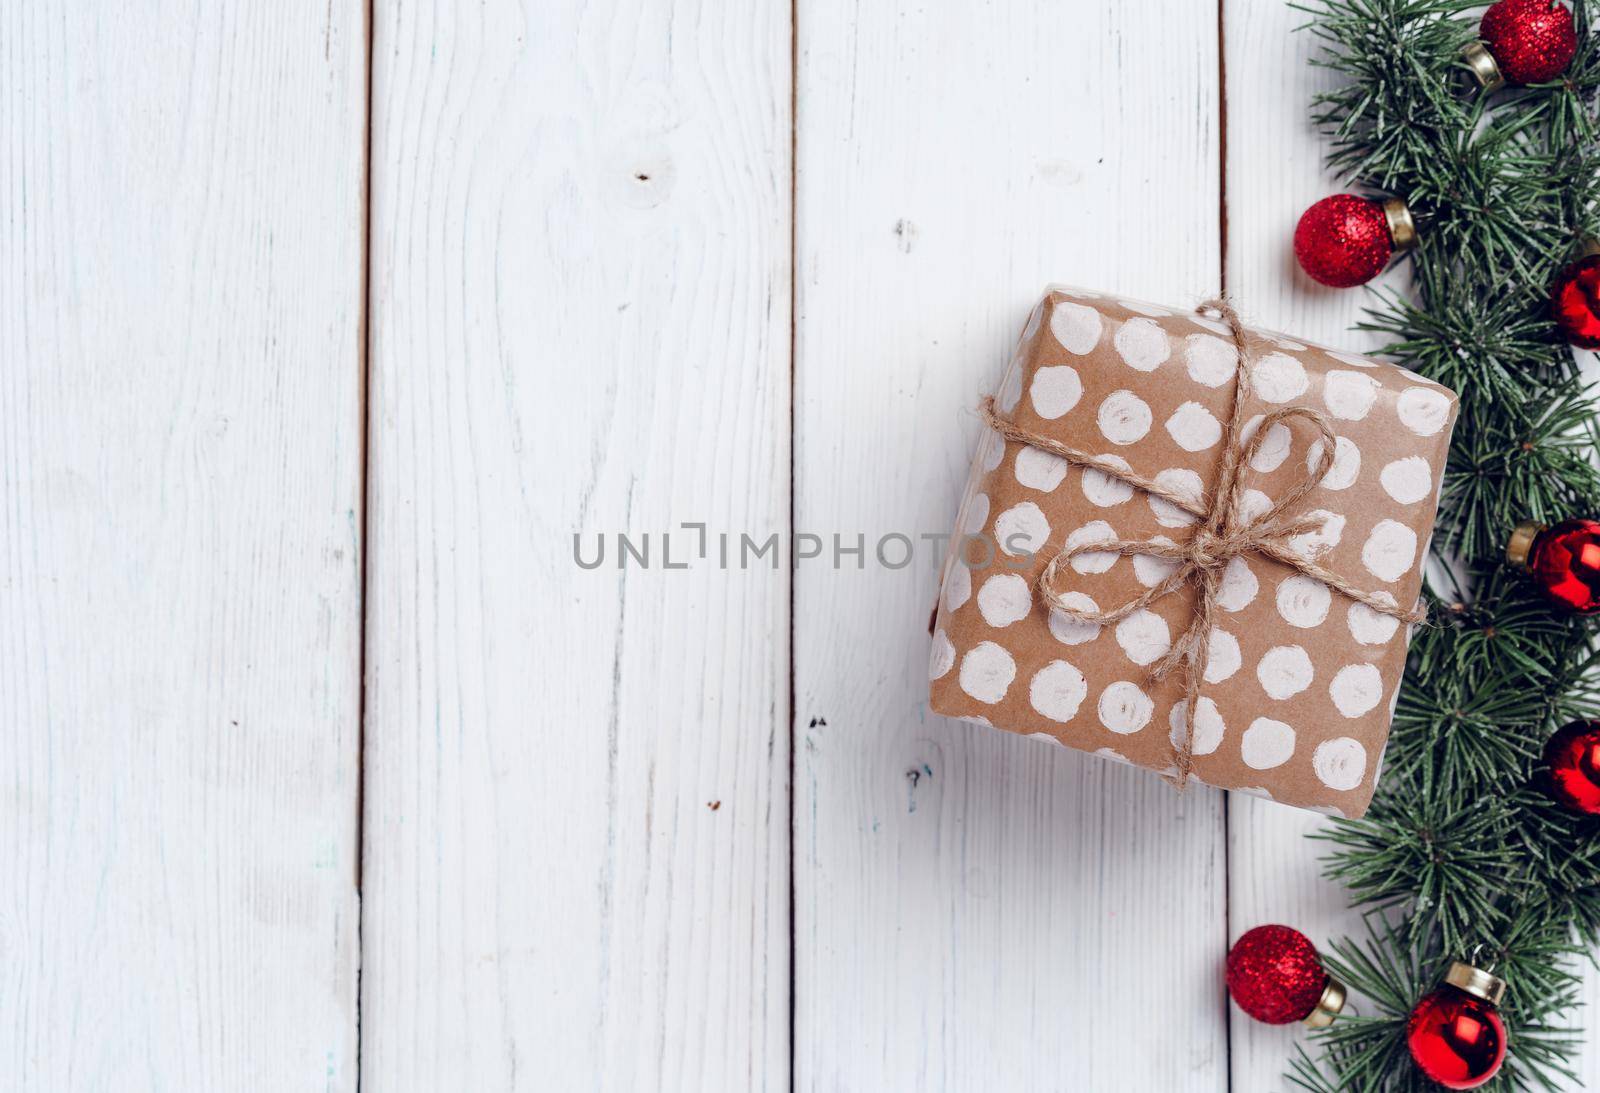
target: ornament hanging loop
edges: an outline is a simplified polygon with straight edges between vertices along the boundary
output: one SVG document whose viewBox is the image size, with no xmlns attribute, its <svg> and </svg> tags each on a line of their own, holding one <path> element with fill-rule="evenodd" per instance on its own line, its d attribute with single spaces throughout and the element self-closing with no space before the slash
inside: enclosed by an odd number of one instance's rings
<svg viewBox="0 0 1600 1093">
<path fill-rule="evenodd" d="M 1466 963 L 1457 961 L 1452 963 L 1444 979 L 1446 983 L 1495 1006 L 1499 1006 L 1507 986 L 1506 981 L 1485 970 Z"/>
<path fill-rule="evenodd" d="M 1498 64 L 1484 43 L 1476 40 L 1467 44 L 1462 51 L 1463 57 L 1472 75 L 1484 93 L 1493 93 L 1506 87 L 1506 80 Z"/>
</svg>

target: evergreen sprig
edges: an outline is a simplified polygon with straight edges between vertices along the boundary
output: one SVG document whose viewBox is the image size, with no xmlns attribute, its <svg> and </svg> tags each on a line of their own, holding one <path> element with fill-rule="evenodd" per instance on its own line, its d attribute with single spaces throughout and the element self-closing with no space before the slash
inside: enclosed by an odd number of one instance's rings
<svg viewBox="0 0 1600 1093">
<path fill-rule="evenodd" d="M 1377 293 L 1362 328 L 1383 335 L 1387 357 L 1458 392 L 1462 410 L 1443 484 L 1435 551 L 1446 564 L 1428 589 L 1434 620 L 1414 640 L 1378 793 L 1366 818 L 1337 822 L 1317 836 L 1331 847 L 1326 869 L 1366 911 L 1367 937 L 1334 941 L 1324 954 L 1330 971 L 1358 995 L 1347 1012 L 1292 1061 L 1288 1081 L 1313 1093 L 1433 1090 L 1408 1058 L 1405 1019 L 1418 999 L 1437 985 L 1450 959 L 1478 959 L 1509 981 L 1503 1008 L 1511 1054 L 1491 1090 L 1551 1089 L 1577 1080 L 1579 963 L 1600 941 L 1600 823 L 1552 804 L 1536 782 L 1544 740 L 1568 719 L 1600 713 L 1593 634 L 1580 620 L 1557 614 L 1502 561 L 1505 539 L 1518 520 L 1600 514 L 1597 403 L 1549 319 L 1548 288 L 1582 236 L 1600 236 L 1600 45 L 1594 0 L 1571 0 L 1581 39 L 1577 57 L 1563 78 L 1483 96 L 1470 82 L 1460 50 L 1476 36 L 1479 5 L 1461 0 L 1310 0 L 1299 7 L 1322 48 L 1317 63 L 1339 74 L 1339 86 L 1315 99 L 1312 117 L 1331 142 L 1328 161 L 1341 177 L 1366 190 L 1405 197 L 1421 227 L 1409 294 Z"/>
</svg>

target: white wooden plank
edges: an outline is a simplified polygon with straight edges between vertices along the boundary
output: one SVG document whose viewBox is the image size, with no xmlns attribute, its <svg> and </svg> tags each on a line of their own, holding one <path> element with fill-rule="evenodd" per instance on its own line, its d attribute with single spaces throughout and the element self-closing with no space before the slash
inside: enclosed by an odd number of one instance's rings
<svg viewBox="0 0 1600 1093">
<path fill-rule="evenodd" d="M 0 872 L 0 1052 L 7 1088 L 38 1090 L 354 1089 L 356 1054 L 361 298 L 366 37 L 361 3 L 108 6 L 44 0 L 0 8 L 6 77 L 0 93 L 0 544 Z"/>
<path fill-rule="evenodd" d="M 664 572 L 660 534 L 688 520 L 761 539 L 788 526 L 790 21 L 787 3 L 704 0 L 452 4 L 379 2 L 375 67 L 370 653 L 363 991 L 363 1073 L 369 1089 L 748 1089 L 784 1087 L 788 1072 L 788 580 L 782 570 L 719 571 L 710 560 Z M 584 572 L 573 561 L 573 531 L 587 543 L 622 532 L 653 537 L 651 568 L 617 568 L 614 539 L 604 568 Z M 693 533 L 676 533 L 673 558 L 687 559 Z"/>
<path fill-rule="evenodd" d="M 1375 347 L 1376 340 L 1349 331 L 1369 301 L 1364 291 L 1326 289 L 1301 273 L 1292 252 L 1292 234 L 1300 213 L 1316 199 L 1342 189 L 1324 167 L 1325 144 L 1308 119 L 1311 97 L 1332 82 L 1328 73 L 1309 64 L 1315 45 L 1311 35 L 1294 31 L 1307 17 L 1277 0 L 1224 0 L 1227 122 L 1228 286 L 1246 320 L 1332 345 L 1360 350 Z M 1305 837 L 1328 822 L 1319 815 L 1235 793 L 1229 799 L 1229 941 L 1255 925 L 1278 921 L 1301 930 L 1320 945 L 1339 935 L 1361 936 L 1360 918 L 1341 886 L 1322 877 L 1324 846 Z M 1308 1039 L 1302 1026 L 1264 1026 L 1230 1006 L 1233 1087 L 1239 1089 L 1279 1089 L 1297 1043 Z"/>
<path fill-rule="evenodd" d="M 1220 793 L 1199 787 L 1180 797 L 1152 774 L 926 714 L 927 621 L 936 581 L 927 547 L 914 568 L 887 572 L 871 563 L 801 562 L 796 575 L 796 1087 L 808 1090 L 1130 1089 L 1221 1090 L 1227 1081 L 1224 1003 L 1219 974 L 1224 942 L 1224 844 Z M 978 433 L 971 407 L 996 378 L 1038 293 L 1052 279 L 1189 304 L 1217 289 L 1220 268 L 1217 9 L 1144 0 L 1108 5 L 804 1 L 798 5 L 797 529 L 824 535 L 948 532 Z"/>
<path fill-rule="evenodd" d="M 1308 18 L 1277 0 L 1224 0 L 1228 140 L 1228 281 L 1240 310 L 1249 320 L 1335 346 L 1371 351 L 1382 340 L 1350 329 L 1373 300 L 1364 290 L 1327 290 L 1301 273 L 1292 254 L 1292 232 L 1301 212 L 1318 198 L 1347 188 L 1323 168 L 1327 145 L 1308 120 L 1312 96 L 1333 84 L 1333 75 L 1309 64 L 1317 45 L 1309 33 L 1296 31 Z M 1261 923 L 1279 922 L 1295 926 L 1319 944 L 1337 936 L 1365 936 L 1360 917 L 1341 886 L 1321 876 L 1326 846 L 1305 837 L 1328 822 L 1314 814 L 1237 794 L 1229 796 L 1229 940 Z M 1280 1088 L 1296 1043 L 1307 1037 L 1303 1028 L 1260 1026 L 1234 1007 L 1230 1012 L 1233 1088 L 1245 1090 Z M 1591 1042 L 1581 1060 L 1580 1073 L 1600 1073 L 1600 1052 Z M 1600 977 L 1590 972 L 1586 994 L 1589 1015 L 1600 1001 Z M 1407 280 L 1406 266 L 1395 266 L 1378 283 L 1403 288 Z"/>
</svg>

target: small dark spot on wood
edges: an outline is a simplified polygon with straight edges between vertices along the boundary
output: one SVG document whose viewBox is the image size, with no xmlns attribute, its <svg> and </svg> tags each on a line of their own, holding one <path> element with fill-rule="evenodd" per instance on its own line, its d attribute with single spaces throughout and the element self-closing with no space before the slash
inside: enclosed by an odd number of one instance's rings
<svg viewBox="0 0 1600 1093">
<path fill-rule="evenodd" d="M 813 717 L 809 723 L 809 727 L 814 728 L 819 727 L 826 727 L 827 723 L 825 718 L 817 717 Z"/>
<path fill-rule="evenodd" d="M 649 181 L 649 175 L 646 173 L 640 172 L 635 174 L 636 179 L 641 182 L 645 182 Z"/>
<path fill-rule="evenodd" d="M 230 723 L 233 727 L 238 727 L 240 721 L 236 720 L 231 720 Z"/>
<path fill-rule="evenodd" d="M 899 241 L 899 249 L 904 253 L 910 253 L 915 245 L 917 234 L 917 229 L 914 223 L 907 219 L 901 218 L 895 223 L 894 232 Z"/>
<path fill-rule="evenodd" d="M 712 811 L 716 811 L 720 809 L 722 802 L 719 800 L 715 800 L 707 803 L 707 807 Z"/>
</svg>

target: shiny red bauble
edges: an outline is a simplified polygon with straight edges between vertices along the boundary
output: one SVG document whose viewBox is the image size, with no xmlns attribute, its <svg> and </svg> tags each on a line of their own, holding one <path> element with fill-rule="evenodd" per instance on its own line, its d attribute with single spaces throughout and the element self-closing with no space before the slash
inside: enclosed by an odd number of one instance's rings
<svg viewBox="0 0 1600 1093">
<path fill-rule="evenodd" d="M 1561 804 L 1570 810 L 1600 816 L 1600 721 L 1576 720 L 1562 727 L 1547 742 L 1544 752 L 1551 795 Z"/>
<path fill-rule="evenodd" d="M 1557 604 L 1578 614 L 1588 614 L 1600 610 L 1600 523 L 1586 519 L 1568 519 L 1549 527 L 1530 522 L 1520 525 L 1514 533 L 1508 552 L 1510 562 L 1526 568 L 1546 595 Z"/>
<path fill-rule="evenodd" d="M 1411 1012 L 1407 1027 L 1407 1044 L 1414 1062 L 1427 1077 L 1450 1090 L 1474 1089 L 1491 1080 L 1500 1070 L 1506 1053 L 1507 1037 L 1503 1023 L 1493 1003 L 1447 983 L 1424 997 Z"/>
<path fill-rule="evenodd" d="M 1481 21 L 1479 33 L 1505 80 L 1519 84 L 1541 83 L 1554 79 L 1566 70 L 1575 56 L 1578 45 L 1573 13 L 1555 0 L 1500 0 L 1488 9 Z"/>
<path fill-rule="evenodd" d="M 1250 1016 L 1267 1024 L 1284 1024 L 1309 1018 L 1316 1025 L 1326 1025 L 1343 1005 L 1344 989 L 1328 976 L 1312 943 L 1302 933 L 1283 925 L 1262 925 L 1249 930 L 1236 941 L 1226 957 L 1226 984 L 1235 1002 Z"/>
<path fill-rule="evenodd" d="M 1394 252 L 1389 217 L 1381 203 L 1353 194 L 1339 194 L 1322 199 L 1307 209 L 1298 222 L 1294 235 L 1294 250 L 1300 265 L 1311 278 L 1324 285 L 1343 288 L 1363 284 L 1382 272 Z"/>
<path fill-rule="evenodd" d="M 1557 279 L 1552 292 L 1552 316 L 1563 337 L 1572 345 L 1586 349 L 1600 349 L 1600 253 L 1589 253 L 1564 269 Z"/>
</svg>

